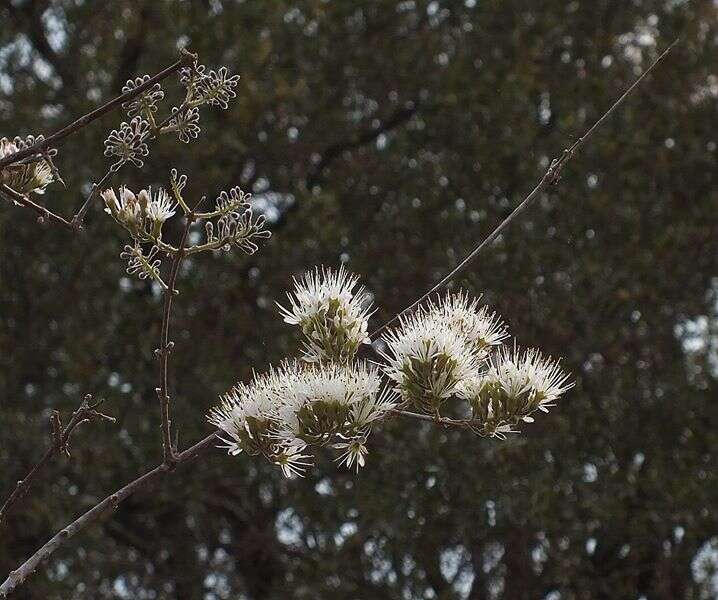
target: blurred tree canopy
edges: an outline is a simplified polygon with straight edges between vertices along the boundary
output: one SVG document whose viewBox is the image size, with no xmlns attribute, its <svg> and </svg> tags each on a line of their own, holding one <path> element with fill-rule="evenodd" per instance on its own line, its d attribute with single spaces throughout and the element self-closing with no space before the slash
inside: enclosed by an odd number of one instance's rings
<svg viewBox="0 0 718 600">
<path fill-rule="evenodd" d="M 718 486 L 716 466 L 718 376 L 717 4 L 709 0 L 515 0 L 293 1 L 168 1 L 6 0 L 0 10 L 0 135 L 48 134 L 117 93 L 128 78 L 160 70 L 186 45 L 210 65 L 227 65 L 242 76 L 238 100 L 227 112 L 206 112 L 201 139 L 186 147 L 167 139 L 154 146 L 143 170 L 127 169 L 114 183 L 165 185 L 172 166 L 189 175 L 189 190 L 199 198 L 240 183 L 265 208 L 275 235 L 256 255 L 220 254 L 185 263 L 173 326 L 172 398 L 182 448 L 208 433 L 204 413 L 230 385 L 296 351 L 296 342 L 273 308 L 295 276 L 314 264 L 345 264 L 363 277 L 380 308 L 376 325 L 419 296 L 495 226 L 538 181 L 549 161 L 595 120 L 667 44 L 680 34 L 682 41 L 670 57 L 569 166 L 561 180 L 455 284 L 479 294 L 506 318 L 518 340 L 562 356 L 578 384 L 561 405 L 504 442 L 409 422 L 393 422 L 374 434 L 367 467 L 357 477 L 338 468 L 327 454 L 303 480 L 289 480 L 259 460 L 214 452 L 121 504 L 116 513 L 63 546 L 15 598 L 299 599 L 712 598 L 718 594 Z M 37 225 L 31 212 L 3 205 L 0 212 L 0 492 L 3 500 L 47 446 L 50 410 L 70 412 L 87 391 L 104 398 L 117 423 L 87 425 L 74 437 L 71 459 L 57 459 L 0 533 L 0 570 L 4 576 L 68 521 L 161 458 L 156 381 L 161 302 L 148 283 L 127 276 L 118 255 L 125 242 L 121 231 L 94 205 L 81 235 Z M 115 112 L 66 141 L 57 159 L 68 187 L 52 186 L 42 201 L 70 215 L 109 164 L 102 154 L 104 136 L 123 118 Z"/>
</svg>

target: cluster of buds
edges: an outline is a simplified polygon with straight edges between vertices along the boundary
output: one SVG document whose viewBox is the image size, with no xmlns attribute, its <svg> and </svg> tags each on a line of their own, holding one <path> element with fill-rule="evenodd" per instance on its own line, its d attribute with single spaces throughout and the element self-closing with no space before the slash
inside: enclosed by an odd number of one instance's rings
<svg viewBox="0 0 718 600">
<path fill-rule="evenodd" d="M 348 467 L 365 465 L 366 443 L 372 425 L 395 407 L 394 396 L 386 387 L 381 392 L 381 379 L 377 370 L 364 364 L 348 365 L 333 363 L 310 364 L 303 362 L 285 362 L 279 369 L 272 369 L 267 373 L 255 376 L 250 384 L 238 384 L 228 393 L 223 396 L 220 406 L 211 409 L 208 420 L 222 430 L 225 435 L 226 448 L 232 455 L 243 451 L 251 455 L 261 455 L 281 468 L 285 475 L 301 474 L 310 461 L 309 447 L 331 447 L 342 451 L 338 459 Z"/>
<path fill-rule="evenodd" d="M 215 70 L 210 70 L 195 61 L 191 66 L 179 69 L 180 83 L 185 89 L 184 99 L 180 105 L 171 108 L 168 115 L 163 119 L 158 118 L 159 105 L 165 98 L 165 93 L 157 82 L 122 105 L 131 121 L 120 123 L 119 128 L 112 130 L 106 139 L 104 153 L 115 161 L 109 169 L 115 173 L 128 163 L 141 168 L 149 152 L 148 142 L 159 135 L 174 134 L 184 143 L 188 143 L 200 135 L 200 106 L 207 105 L 228 109 L 230 101 L 236 97 L 236 91 L 239 81 L 239 75 L 230 76 L 225 66 Z M 129 93 L 149 83 L 150 75 L 144 75 L 127 81 L 122 89 L 123 93 Z"/>
<path fill-rule="evenodd" d="M 118 195 L 112 188 L 100 192 L 106 206 L 105 211 L 109 214 L 131 234 L 134 239 L 161 239 L 162 225 L 176 213 L 176 204 L 170 197 L 166 190 L 159 188 L 153 193 L 151 188 L 141 190 L 136 194 L 126 187 L 121 185 Z"/>
<path fill-rule="evenodd" d="M 47 186 L 55 180 L 49 152 L 47 157 L 37 156 L 30 157 L 22 161 L 0 168 L 0 184 L 6 185 L 21 194 L 27 194 L 32 192 L 43 195 Z M 0 159 L 7 157 L 42 140 L 42 136 L 29 136 L 25 139 L 16 137 L 11 141 L 7 138 L 0 138 Z"/>
</svg>

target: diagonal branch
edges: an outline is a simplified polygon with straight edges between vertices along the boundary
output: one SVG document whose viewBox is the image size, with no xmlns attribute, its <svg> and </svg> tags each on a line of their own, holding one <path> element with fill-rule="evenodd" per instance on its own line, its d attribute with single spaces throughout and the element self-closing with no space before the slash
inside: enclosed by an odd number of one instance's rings
<svg viewBox="0 0 718 600">
<path fill-rule="evenodd" d="M 66 227 L 70 229 L 74 229 L 73 225 L 63 217 L 51 211 L 45 207 L 34 202 L 27 196 L 16 191 L 5 184 L 0 184 L 0 193 L 7 198 L 10 202 L 19 204 L 34 211 L 40 215 L 38 221 L 46 219 Z"/>
<path fill-rule="evenodd" d="M 614 103 L 592 126 L 568 148 L 564 150 L 560 158 L 554 159 L 540 181 L 524 199 L 489 235 L 470 251 L 458 265 L 423 295 L 371 333 L 370 337 L 374 339 L 389 326 L 414 309 L 433 294 L 441 289 L 455 277 L 465 271 L 484 249 L 488 247 L 499 235 L 512 222 L 533 203 L 543 190 L 559 181 L 562 170 L 568 162 L 594 133 L 631 94 L 657 65 L 665 58 L 673 47 L 678 43 L 679 39 L 675 39 L 649 67 Z"/>
<path fill-rule="evenodd" d="M 41 153 L 45 150 L 55 146 L 65 138 L 80 130 L 95 120 L 113 110 L 118 106 L 137 96 L 157 83 L 183 68 L 192 64 L 196 57 L 195 55 L 186 50 L 182 50 L 182 55 L 176 62 L 161 71 L 137 87 L 112 99 L 96 109 L 86 114 L 55 133 L 17 152 L 0 159 L 0 169 L 10 164 L 16 163 L 28 157 Z"/>
<path fill-rule="evenodd" d="M 94 420 L 102 419 L 114 422 L 114 418 L 103 414 L 96 410 L 100 405 L 102 401 L 91 403 L 92 395 L 86 395 L 79 408 L 73 413 L 67 425 L 63 430 L 58 410 L 53 412 L 51 417 L 52 431 L 52 442 L 40 459 L 22 480 L 18 481 L 13 491 L 0 509 L 0 525 L 1 527 L 11 507 L 27 493 L 37 475 L 54 454 L 66 453 L 69 457 L 69 441 L 73 432 L 80 424 Z"/>
<path fill-rule="evenodd" d="M 101 517 L 112 508 L 116 508 L 120 502 L 157 479 L 161 474 L 171 471 L 172 466 L 185 462 L 193 458 L 211 446 L 218 437 L 219 431 L 215 431 L 193 446 L 183 452 L 175 455 L 173 465 L 164 462 L 116 491 L 59 532 L 9 575 L 0 587 L 0 599 L 4 598 L 26 580 L 39 566 L 45 560 L 68 539 Z M 571 157 L 591 136 L 595 131 L 665 57 L 678 40 L 675 41 L 656 60 L 591 128 L 557 159 L 552 164 L 537 186 L 495 231 L 475 248 L 460 264 L 426 294 L 372 333 L 374 338 L 388 326 L 464 270 L 486 245 L 492 242 L 505 227 L 532 202 L 541 190 L 557 181 L 563 167 Z M 425 420 L 425 417 L 401 411 L 401 416 Z M 439 423 L 447 425 L 452 423 Z"/>
<path fill-rule="evenodd" d="M 67 540 L 109 512 L 116 509 L 122 501 L 140 489 L 151 483 L 164 474 L 171 471 L 171 467 L 164 462 L 124 486 L 104 499 L 57 533 L 17 569 L 11 572 L 0 587 L 0 598 L 4 599 L 27 579 L 40 565 L 48 557 Z M 175 456 L 175 464 L 181 464 L 194 458 L 209 448 L 216 439 L 216 434 L 212 433 L 196 444 Z"/>
</svg>

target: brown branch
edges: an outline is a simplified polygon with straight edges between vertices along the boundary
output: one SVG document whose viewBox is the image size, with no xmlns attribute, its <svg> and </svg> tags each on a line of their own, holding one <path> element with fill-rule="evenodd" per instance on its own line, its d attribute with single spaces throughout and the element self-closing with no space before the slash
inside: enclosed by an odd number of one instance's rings
<svg viewBox="0 0 718 600">
<path fill-rule="evenodd" d="M 56 146 L 65 138 L 83 128 L 89 124 L 122 104 L 135 97 L 185 66 L 189 66 L 197 59 L 195 55 L 186 50 L 182 50 L 182 56 L 174 63 L 161 71 L 139 86 L 127 92 L 120 95 L 80 118 L 53 134 L 24 149 L 0 159 L 0 169 L 10 164 L 16 163 L 30 156 L 41 153 L 48 148 Z"/>
<path fill-rule="evenodd" d="M 389 326 L 414 309 L 433 294 L 444 287 L 455 277 L 460 274 L 477 258 L 479 254 L 495 240 L 503 230 L 531 205 L 536 198 L 549 186 L 555 184 L 559 181 L 562 170 L 568 162 L 610 115 L 622 104 L 647 76 L 669 53 L 679 40 L 675 39 L 649 67 L 614 103 L 592 126 L 568 148 L 564 150 L 560 158 L 554 159 L 540 181 L 524 199 L 489 235 L 469 252 L 462 261 L 443 278 L 418 299 L 390 319 L 370 334 L 370 338 L 374 339 Z"/>
<path fill-rule="evenodd" d="M 63 217 L 34 202 L 27 196 L 16 191 L 5 184 L 0 184 L 0 191 L 9 201 L 14 202 L 32 210 L 40 215 L 38 220 L 42 222 L 49 220 L 73 230 L 73 225 Z"/>
<path fill-rule="evenodd" d="M 10 573 L 0 587 L 0 598 L 5 598 L 35 572 L 42 562 L 48 558 L 67 540 L 109 512 L 116 509 L 120 503 L 137 491 L 145 487 L 157 479 L 163 474 L 171 471 L 171 467 L 164 462 L 145 473 L 108 496 L 61 530 L 16 569 Z M 216 433 L 212 433 L 193 446 L 175 456 L 175 464 L 180 464 L 190 460 L 209 448 L 216 439 Z"/>
<path fill-rule="evenodd" d="M 173 445 L 171 439 L 170 400 L 168 390 L 168 378 L 169 356 L 175 344 L 169 340 L 169 329 L 173 297 L 180 292 L 175 288 L 181 262 L 186 255 L 186 244 L 191 226 L 195 220 L 195 210 L 203 200 L 201 198 L 194 209 L 186 215 L 186 224 L 179 245 L 173 256 L 170 273 L 165 291 L 161 331 L 160 348 L 156 350 L 160 360 L 160 387 L 156 388 L 161 410 L 161 425 L 164 463 L 171 467 L 176 461 L 176 450 Z"/>
<path fill-rule="evenodd" d="M 69 444 L 70 438 L 75 429 L 83 423 L 98 419 L 102 419 L 114 422 L 114 418 L 103 414 L 96 410 L 102 402 L 91 403 L 92 395 L 86 395 L 79 408 L 73 412 L 70 420 L 63 430 L 60 416 L 58 411 L 53 411 L 51 418 L 52 432 L 52 442 L 39 460 L 22 480 L 18 481 L 13 491 L 0 509 L 0 525 L 1 527 L 11 507 L 27 493 L 37 475 L 53 455 L 64 453 L 69 456 Z"/>
<path fill-rule="evenodd" d="M 81 228 L 84 216 L 89 208 L 94 198 L 105 184 L 115 172 L 110 168 L 105 174 L 99 182 L 94 184 L 90 193 L 87 198 L 72 219 L 71 224 L 75 229 Z"/>
</svg>

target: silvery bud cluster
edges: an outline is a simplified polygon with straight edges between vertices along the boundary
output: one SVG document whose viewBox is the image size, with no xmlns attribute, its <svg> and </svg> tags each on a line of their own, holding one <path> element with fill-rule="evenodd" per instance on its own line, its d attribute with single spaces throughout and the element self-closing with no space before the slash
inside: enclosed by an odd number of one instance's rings
<svg viewBox="0 0 718 600">
<path fill-rule="evenodd" d="M 20 162 L 11 164 L 0 169 L 0 184 L 6 185 L 21 194 L 27 194 L 33 192 L 37 194 L 43 194 L 47 186 L 55 180 L 53 169 L 48 159 L 40 157 L 31 157 Z M 27 147 L 42 140 L 42 136 L 29 136 L 25 139 L 16 137 L 12 141 L 4 137 L 0 139 L 0 159 L 10 156 Z"/>
<path fill-rule="evenodd" d="M 170 197 L 166 190 L 159 188 L 153 193 L 151 188 L 141 190 L 136 194 L 126 187 L 121 185 L 117 194 L 113 189 L 105 189 L 100 194 L 105 203 L 105 211 L 109 214 L 119 223 L 136 239 L 160 239 L 164 222 L 176 213 L 176 204 Z"/>
</svg>

